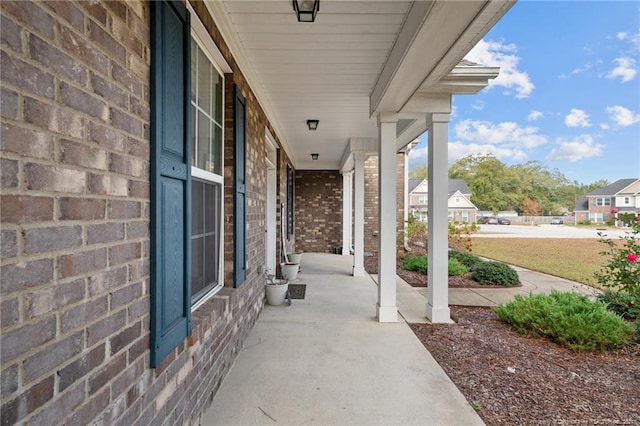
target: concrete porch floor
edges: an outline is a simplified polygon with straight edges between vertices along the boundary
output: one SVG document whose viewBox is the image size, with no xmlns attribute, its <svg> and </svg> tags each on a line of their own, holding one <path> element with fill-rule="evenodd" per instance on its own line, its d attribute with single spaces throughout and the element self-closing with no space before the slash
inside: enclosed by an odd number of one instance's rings
<svg viewBox="0 0 640 426">
<path fill-rule="evenodd" d="M 351 277 L 352 257 L 328 254 L 304 253 L 301 265 L 301 271 L 296 282 L 307 284 L 305 300 L 294 300 L 291 306 L 265 306 L 236 361 L 201 421 L 202 425 L 432 425 L 483 425 L 480 418 L 404 321 L 380 324 L 375 319 L 377 288 L 371 277 Z M 403 317 L 420 318 L 424 323 L 425 299 L 420 293 L 405 284 L 398 286 L 398 306 Z"/>
</svg>

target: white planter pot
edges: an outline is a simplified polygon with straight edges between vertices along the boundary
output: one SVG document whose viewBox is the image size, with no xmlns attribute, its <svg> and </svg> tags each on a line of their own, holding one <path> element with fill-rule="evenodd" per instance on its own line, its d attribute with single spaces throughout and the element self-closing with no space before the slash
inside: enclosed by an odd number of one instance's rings
<svg viewBox="0 0 640 426">
<path fill-rule="evenodd" d="M 285 298 L 288 288 L 288 281 L 276 281 L 276 284 L 266 284 L 265 287 L 266 292 L 267 304 L 275 306 L 280 305 L 284 302 Z"/>
<path fill-rule="evenodd" d="M 297 263 L 282 263 L 280 264 L 281 268 L 282 276 L 285 280 L 290 281 L 296 280 L 298 272 L 299 268 L 299 264 Z"/>
<path fill-rule="evenodd" d="M 291 253 L 287 254 L 289 264 L 290 263 L 295 263 L 300 264 L 301 262 L 302 253 L 300 252 L 298 253 Z"/>
</svg>

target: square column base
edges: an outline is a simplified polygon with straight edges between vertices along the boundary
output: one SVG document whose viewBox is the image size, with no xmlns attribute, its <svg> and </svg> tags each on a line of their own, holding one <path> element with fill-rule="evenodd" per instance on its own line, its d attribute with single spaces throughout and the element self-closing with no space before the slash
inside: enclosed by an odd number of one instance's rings
<svg viewBox="0 0 640 426">
<path fill-rule="evenodd" d="M 354 266 L 353 269 L 353 276 L 356 277 L 360 277 L 365 276 L 365 272 L 366 274 L 364 267 L 358 267 Z"/>
<path fill-rule="evenodd" d="M 379 322 L 398 322 L 398 314 L 397 307 L 393 306 L 381 306 L 377 303 L 377 317 Z"/>
<path fill-rule="evenodd" d="M 450 317 L 450 311 L 449 307 L 434 307 L 427 303 L 426 310 L 426 317 L 433 323 L 453 323 Z"/>
</svg>

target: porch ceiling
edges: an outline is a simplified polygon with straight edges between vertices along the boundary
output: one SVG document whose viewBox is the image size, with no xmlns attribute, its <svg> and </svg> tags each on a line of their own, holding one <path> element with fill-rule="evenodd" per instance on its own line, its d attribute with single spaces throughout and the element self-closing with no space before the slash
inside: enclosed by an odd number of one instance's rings
<svg viewBox="0 0 640 426">
<path fill-rule="evenodd" d="M 502 0 L 455 2 L 445 0 L 429 1 L 373 1 L 321 0 L 316 23 L 298 23 L 290 0 L 251 1 L 225 0 L 208 2 L 207 5 L 297 169 L 338 169 L 344 152 L 351 137 L 377 137 L 376 111 L 400 112 L 417 92 L 427 92 L 439 83 L 474 45 L 509 8 L 513 2 Z M 320 121 L 317 131 L 309 131 L 306 124 L 307 119 L 316 119 Z M 312 162 L 310 153 L 319 153 L 319 159 Z"/>
</svg>

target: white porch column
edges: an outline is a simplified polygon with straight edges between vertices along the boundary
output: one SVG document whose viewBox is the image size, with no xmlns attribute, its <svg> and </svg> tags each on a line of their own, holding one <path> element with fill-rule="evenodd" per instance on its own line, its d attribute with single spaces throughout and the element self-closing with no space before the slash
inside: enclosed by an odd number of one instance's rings
<svg viewBox="0 0 640 426">
<path fill-rule="evenodd" d="M 352 199 L 353 195 L 352 190 L 352 172 L 343 172 L 343 231 L 342 256 L 350 255 L 352 235 Z"/>
<path fill-rule="evenodd" d="M 354 162 L 354 249 L 354 255 L 353 276 L 365 276 L 364 261 L 364 174 L 364 162 L 367 155 L 363 152 L 353 152 Z"/>
<path fill-rule="evenodd" d="M 396 202 L 396 156 L 397 152 L 396 143 L 396 133 L 397 115 L 381 113 L 378 117 L 379 135 L 378 149 L 379 183 L 379 201 L 378 205 L 379 215 L 378 262 L 378 290 L 377 317 L 380 322 L 397 322 L 396 291 L 396 213 L 397 209 Z"/>
<path fill-rule="evenodd" d="M 428 281 L 426 316 L 432 323 L 446 323 L 451 322 L 448 301 L 448 158 L 448 131 L 449 113 L 434 113 L 427 116 L 428 141 Z"/>
</svg>

